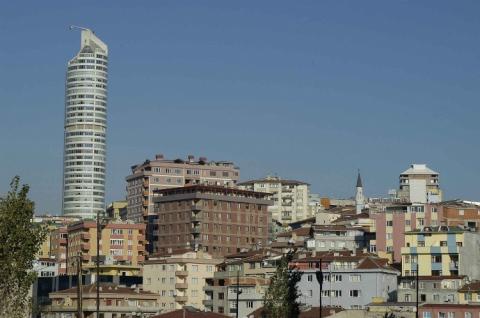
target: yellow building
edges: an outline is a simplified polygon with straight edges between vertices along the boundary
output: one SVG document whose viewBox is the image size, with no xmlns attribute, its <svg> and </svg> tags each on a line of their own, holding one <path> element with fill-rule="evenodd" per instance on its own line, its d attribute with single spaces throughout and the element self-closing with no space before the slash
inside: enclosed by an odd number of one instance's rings
<svg viewBox="0 0 480 318">
<path fill-rule="evenodd" d="M 180 309 L 184 306 L 192 306 L 201 310 L 205 308 L 203 302 L 205 295 L 203 289 L 208 278 L 212 278 L 216 269 L 216 265 L 223 261 L 219 259 L 213 259 L 211 255 L 201 251 L 197 252 L 185 249 L 176 251 L 169 255 L 153 257 L 146 261 L 143 268 L 143 288 L 147 291 L 153 292 L 161 296 L 161 307 L 163 311 L 171 311 L 176 309 Z"/>
<path fill-rule="evenodd" d="M 145 223 L 138 224 L 127 221 L 115 220 L 101 227 L 100 250 L 101 261 L 103 265 L 104 274 L 116 272 L 123 276 L 129 276 L 138 274 L 138 267 L 145 259 Z M 97 244 L 97 226 L 96 221 L 90 220 L 86 220 L 71 224 L 67 228 L 68 234 L 68 272 L 74 272 L 76 268 L 75 258 L 80 256 L 82 260 L 82 267 L 88 270 L 92 268 L 96 264 Z"/>
<path fill-rule="evenodd" d="M 124 219 L 126 218 L 128 202 L 126 201 L 114 201 L 108 205 L 106 210 L 108 217 L 115 219 Z"/>
<path fill-rule="evenodd" d="M 479 234 L 455 227 L 438 226 L 440 227 L 425 227 L 419 230 L 410 231 L 405 233 L 405 246 L 401 249 L 402 259 L 402 276 L 409 276 L 415 275 L 418 267 L 418 276 L 450 276 L 467 275 L 472 279 L 480 277 L 480 271 L 476 268 L 480 263 L 480 253 L 478 250 L 479 238 Z"/>
<path fill-rule="evenodd" d="M 461 288 L 458 290 L 459 296 L 459 303 L 462 304 L 476 304 L 480 303 L 480 281 L 475 281 L 465 285 Z"/>
</svg>

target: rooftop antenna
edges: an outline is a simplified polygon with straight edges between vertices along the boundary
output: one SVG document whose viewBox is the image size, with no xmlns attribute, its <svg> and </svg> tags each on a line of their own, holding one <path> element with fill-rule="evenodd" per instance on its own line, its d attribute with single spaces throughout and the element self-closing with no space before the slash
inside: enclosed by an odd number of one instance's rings
<svg viewBox="0 0 480 318">
<path fill-rule="evenodd" d="M 70 25 L 69 28 L 69 30 L 73 30 L 77 29 L 80 30 L 91 31 L 90 29 L 83 27 L 74 25 Z"/>
</svg>

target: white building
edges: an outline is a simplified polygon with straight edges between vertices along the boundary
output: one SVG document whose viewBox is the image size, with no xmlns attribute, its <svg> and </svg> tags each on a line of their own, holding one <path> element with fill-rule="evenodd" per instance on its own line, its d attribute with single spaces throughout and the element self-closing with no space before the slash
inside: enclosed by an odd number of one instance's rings
<svg viewBox="0 0 480 318">
<path fill-rule="evenodd" d="M 309 206 L 309 184 L 304 182 L 293 180 L 287 180 L 277 177 L 267 176 L 266 178 L 239 183 L 238 186 L 243 189 L 261 192 L 271 193 L 272 195 L 269 199 L 273 200 L 273 205 L 268 207 L 271 214 L 272 221 L 275 220 L 285 224 L 294 222 L 314 216 L 313 211 Z"/>
<path fill-rule="evenodd" d="M 63 181 L 63 199 L 62 214 L 86 218 L 94 218 L 97 212 L 105 211 L 105 172 L 106 154 L 107 72 L 108 48 L 91 30 L 81 29 L 81 45 L 80 50 L 76 56 L 68 62 L 66 81 L 65 106 L 64 162 Z"/>
<path fill-rule="evenodd" d="M 428 168 L 426 164 L 412 164 L 410 168 L 401 173 L 399 177 L 399 186 L 398 197 L 413 203 L 436 203 L 442 201 L 442 192 L 439 185 L 439 173 L 432 170 L 433 169 Z"/>
</svg>

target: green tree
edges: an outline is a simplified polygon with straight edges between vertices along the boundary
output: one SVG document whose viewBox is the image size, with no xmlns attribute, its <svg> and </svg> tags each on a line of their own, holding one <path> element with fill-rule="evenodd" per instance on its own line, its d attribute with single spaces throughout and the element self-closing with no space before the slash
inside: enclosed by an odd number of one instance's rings
<svg viewBox="0 0 480 318">
<path fill-rule="evenodd" d="M 12 179 L 10 186 L 10 190 L 5 197 L 0 198 L 0 317 L 10 317 L 12 318 L 23 317 L 29 312 L 30 308 L 29 290 L 37 275 L 32 270 L 33 266 L 33 262 L 47 233 L 45 227 L 31 222 L 34 215 L 34 203 L 28 198 L 29 186 L 25 185 L 20 186 L 20 178 L 17 176 Z"/>
<path fill-rule="evenodd" d="M 271 277 L 271 281 L 264 298 L 264 312 L 268 318 L 294 318 L 298 317 L 300 311 L 299 308 L 299 304 L 297 301 L 299 294 L 297 284 L 301 278 L 301 273 L 295 269 L 289 268 L 289 263 L 292 259 L 292 254 L 288 254 L 282 257 L 274 275 Z"/>
</svg>

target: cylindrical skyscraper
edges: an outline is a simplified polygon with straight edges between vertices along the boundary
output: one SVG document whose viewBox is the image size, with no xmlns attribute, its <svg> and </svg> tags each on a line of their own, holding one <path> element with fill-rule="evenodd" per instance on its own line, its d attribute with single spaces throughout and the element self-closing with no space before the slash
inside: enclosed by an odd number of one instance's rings
<svg viewBox="0 0 480 318">
<path fill-rule="evenodd" d="M 108 48 L 91 30 L 82 28 L 81 35 L 81 47 L 79 53 L 68 62 L 66 81 L 65 104 L 64 160 L 63 183 L 63 197 L 62 214 L 67 215 L 85 218 L 95 218 L 98 212 L 103 213 L 105 209 L 106 144 L 107 112 L 107 78 Z"/>
</svg>

